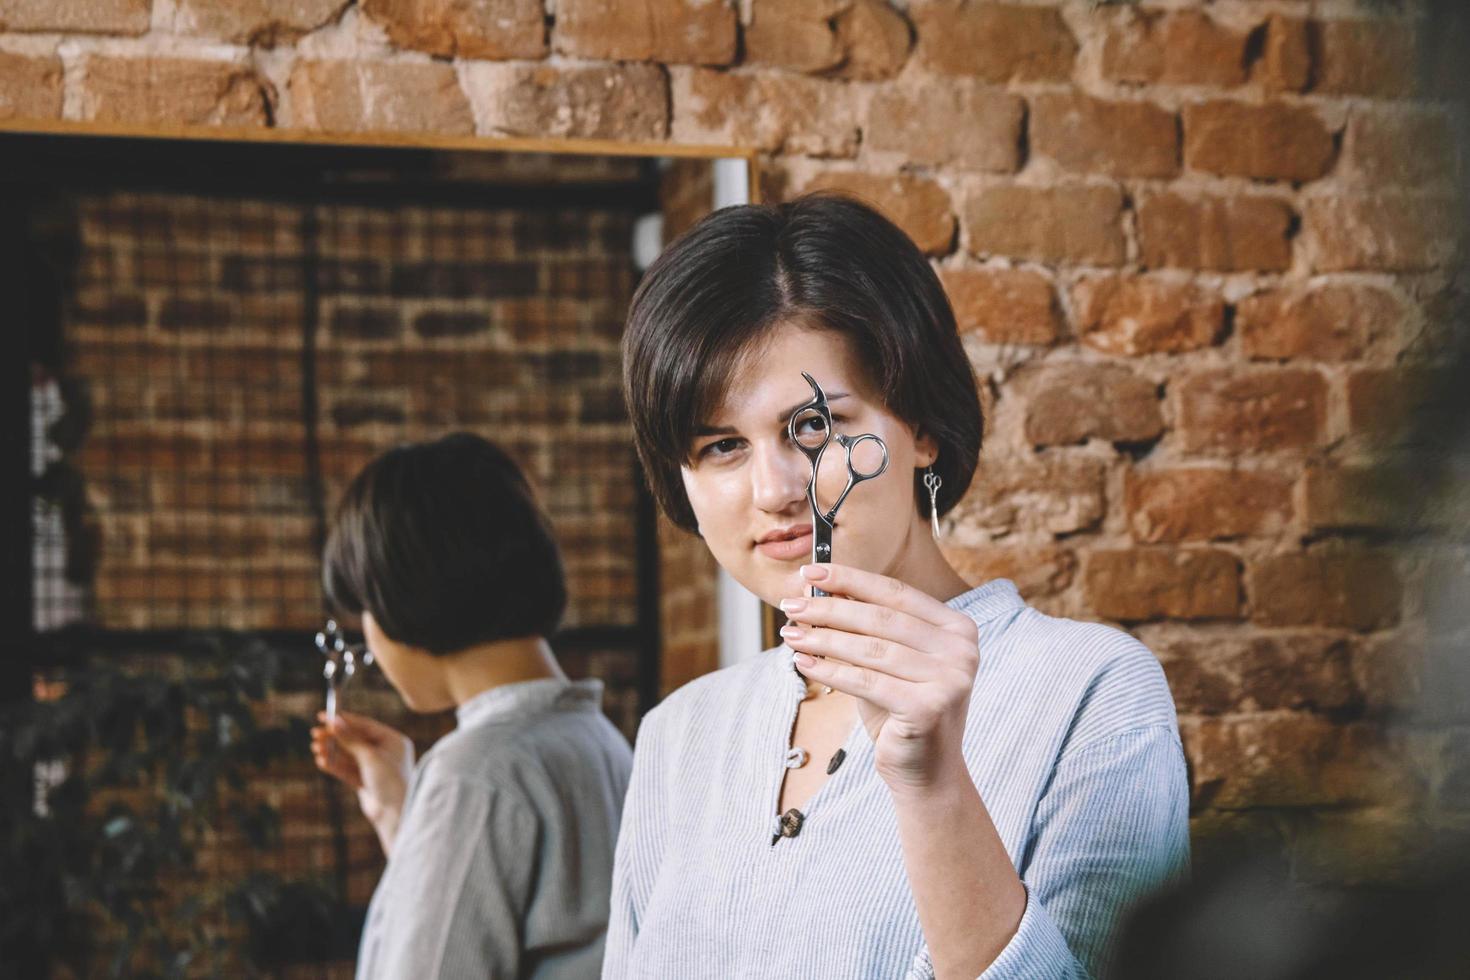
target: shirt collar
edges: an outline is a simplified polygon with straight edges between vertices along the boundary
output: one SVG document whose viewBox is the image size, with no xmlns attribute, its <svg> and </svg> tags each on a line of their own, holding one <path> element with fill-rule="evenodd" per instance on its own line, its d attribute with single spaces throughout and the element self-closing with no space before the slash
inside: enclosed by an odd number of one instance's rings
<svg viewBox="0 0 1470 980">
<path fill-rule="evenodd" d="M 1021 608 L 1025 604 L 1012 580 L 1000 578 L 992 580 L 951 598 L 945 604 L 969 615 L 979 626 L 1006 614 Z"/>
<path fill-rule="evenodd" d="M 496 686 L 474 696 L 456 708 L 457 725 L 462 728 L 507 720 L 511 718 L 554 710 L 600 710 L 604 682 L 596 678 L 573 681 L 557 678 L 544 678 Z"/>
</svg>

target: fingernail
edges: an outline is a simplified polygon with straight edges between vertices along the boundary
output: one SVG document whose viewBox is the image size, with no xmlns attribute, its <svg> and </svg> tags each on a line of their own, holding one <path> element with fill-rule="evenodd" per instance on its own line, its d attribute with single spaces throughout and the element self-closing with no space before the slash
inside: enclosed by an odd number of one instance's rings
<svg viewBox="0 0 1470 980">
<path fill-rule="evenodd" d="M 802 567 L 800 571 L 803 577 L 810 581 L 820 581 L 828 577 L 828 568 L 823 564 L 811 564 Z"/>
<path fill-rule="evenodd" d="M 801 612 L 808 607 L 808 601 L 804 598 L 788 598 L 780 601 L 779 605 L 782 610 L 789 615 Z"/>
<path fill-rule="evenodd" d="M 793 655 L 793 661 L 798 667 L 809 668 L 816 663 L 816 659 L 812 656 L 805 653 L 798 652 Z"/>
<path fill-rule="evenodd" d="M 802 638 L 805 634 L 805 630 L 792 624 L 787 624 L 780 629 L 780 635 L 789 640 L 794 640 Z"/>
</svg>

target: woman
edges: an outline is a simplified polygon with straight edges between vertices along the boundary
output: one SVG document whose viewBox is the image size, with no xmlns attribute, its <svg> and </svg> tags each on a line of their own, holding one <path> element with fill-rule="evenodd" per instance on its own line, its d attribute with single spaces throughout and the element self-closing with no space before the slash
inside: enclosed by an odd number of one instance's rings
<svg viewBox="0 0 1470 980">
<path fill-rule="evenodd" d="M 325 551 L 324 585 L 337 612 L 360 620 L 373 658 L 410 709 L 421 712 L 456 710 L 457 725 L 414 765 L 412 744 L 400 732 L 365 717 L 344 713 L 311 732 L 317 766 L 353 787 L 389 858 L 369 908 L 357 966 L 357 977 L 595 977 L 602 958 L 613 850 L 631 762 L 628 743 L 600 712 L 601 681 L 567 681 L 547 642 L 567 602 L 561 560 L 546 520 L 520 470 L 501 450 L 478 436 L 458 433 L 433 442 L 394 448 L 372 462 L 354 479 L 342 498 Z"/>
<path fill-rule="evenodd" d="M 1187 786 L 1173 703 L 1157 660 L 1131 636 L 1105 626 L 1051 618 L 1027 607 L 1006 579 L 971 588 L 945 560 L 930 530 L 926 475 L 937 476 L 940 513 L 962 497 L 977 464 L 982 426 L 975 383 L 942 288 L 927 261 L 895 226 L 856 201 L 813 195 L 778 207 L 744 206 L 717 211 L 669 248 L 647 272 L 632 302 L 625 340 L 625 393 L 649 483 L 670 519 L 699 534 L 732 577 L 789 616 L 782 647 L 689 683 L 646 716 L 640 732 L 616 861 L 604 977 L 1083 977 L 1105 971 L 1119 915 L 1139 895 L 1188 872 Z M 812 520 L 805 495 L 810 465 L 787 435 L 788 415 L 812 398 L 803 370 L 826 390 L 837 432 L 878 434 L 890 453 L 886 474 L 855 488 L 836 520 L 832 564 L 810 565 Z M 829 451 L 817 481 L 818 499 L 830 507 L 846 481 L 841 451 Z"/>
</svg>

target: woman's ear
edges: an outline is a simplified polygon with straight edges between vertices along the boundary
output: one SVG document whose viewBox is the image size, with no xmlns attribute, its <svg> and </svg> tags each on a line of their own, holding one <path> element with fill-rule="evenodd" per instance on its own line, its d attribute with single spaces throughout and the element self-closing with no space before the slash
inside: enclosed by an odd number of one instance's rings
<svg viewBox="0 0 1470 980">
<path fill-rule="evenodd" d="M 921 467 L 926 467 L 937 461 L 939 450 L 938 442 L 923 428 L 919 427 L 915 432 L 915 450 L 916 466 Z"/>
</svg>

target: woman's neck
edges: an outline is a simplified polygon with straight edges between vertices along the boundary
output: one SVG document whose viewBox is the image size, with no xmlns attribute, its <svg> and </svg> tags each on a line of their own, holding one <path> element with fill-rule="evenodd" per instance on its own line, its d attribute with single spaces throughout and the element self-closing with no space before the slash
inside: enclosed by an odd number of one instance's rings
<svg viewBox="0 0 1470 980">
<path fill-rule="evenodd" d="M 904 582 L 941 601 L 947 601 L 969 590 L 971 586 L 952 567 L 941 551 L 933 535 L 928 521 L 915 515 L 908 525 L 898 559 L 886 574 Z"/>
<path fill-rule="evenodd" d="M 443 673 L 442 678 L 443 688 L 456 707 L 485 691 L 508 684 L 537 679 L 566 679 L 547 642 L 543 637 L 535 636 L 483 643 L 461 650 L 442 658 Z"/>
</svg>

